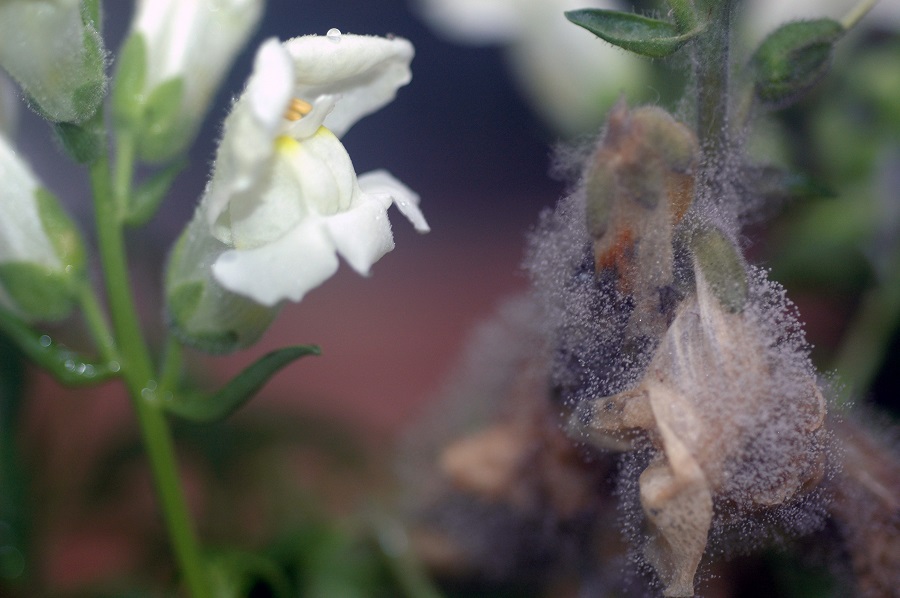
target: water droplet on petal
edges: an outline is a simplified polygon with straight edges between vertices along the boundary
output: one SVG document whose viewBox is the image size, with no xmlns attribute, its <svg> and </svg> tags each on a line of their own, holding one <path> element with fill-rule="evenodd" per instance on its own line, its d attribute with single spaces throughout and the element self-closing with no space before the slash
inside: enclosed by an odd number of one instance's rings
<svg viewBox="0 0 900 598">
<path fill-rule="evenodd" d="M 342 34 L 340 30 L 336 28 L 332 28 L 327 31 L 326 36 L 328 39 L 334 42 L 340 42 Z"/>
</svg>

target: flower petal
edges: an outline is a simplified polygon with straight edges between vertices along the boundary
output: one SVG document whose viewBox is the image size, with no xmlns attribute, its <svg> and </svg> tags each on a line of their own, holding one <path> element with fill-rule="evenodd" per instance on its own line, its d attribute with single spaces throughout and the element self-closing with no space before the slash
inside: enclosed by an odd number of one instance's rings
<svg viewBox="0 0 900 598">
<path fill-rule="evenodd" d="M 363 194 L 371 196 L 380 196 L 390 198 L 401 212 L 413 225 L 418 232 L 423 233 L 429 232 L 430 228 L 424 216 L 419 207 L 420 196 L 394 177 L 387 170 L 379 169 L 359 176 L 358 183 Z"/>
<path fill-rule="evenodd" d="M 223 135 L 217 155 L 215 170 L 207 192 L 209 197 L 206 209 L 207 223 L 212 227 L 224 211 L 233 196 L 254 186 L 264 165 L 269 162 L 275 150 L 274 140 L 282 126 L 283 114 L 291 99 L 292 67 L 289 56 L 276 38 L 270 38 L 261 45 L 256 55 L 253 72 L 242 95 L 235 104 L 225 122 Z"/>
<path fill-rule="evenodd" d="M 388 103 L 395 97 L 397 89 L 412 80 L 409 65 L 414 54 L 411 42 L 401 38 L 386 38 L 345 34 L 337 38 L 313 35 L 294 38 L 285 42 L 285 47 L 293 58 L 295 81 L 294 94 L 311 102 L 323 94 L 340 95 L 341 99 L 323 123 L 340 137 L 360 118 L 377 110 Z"/>
<path fill-rule="evenodd" d="M 246 296 L 263 305 L 271 307 L 284 300 L 300 301 L 307 292 L 321 284 L 336 272 L 338 264 L 334 243 L 327 233 L 320 218 L 312 218 L 303 221 L 294 229 L 276 241 L 254 249 L 225 251 L 215 262 L 212 267 L 214 278 L 227 290 Z"/>
<path fill-rule="evenodd" d="M 385 203 L 376 197 L 361 200 L 354 208 L 325 219 L 329 234 L 338 251 L 347 261 L 349 265 L 361 275 L 368 275 L 371 266 L 383 256 L 394 248 L 391 226 L 386 213 L 391 202 Z"/>
</svg>

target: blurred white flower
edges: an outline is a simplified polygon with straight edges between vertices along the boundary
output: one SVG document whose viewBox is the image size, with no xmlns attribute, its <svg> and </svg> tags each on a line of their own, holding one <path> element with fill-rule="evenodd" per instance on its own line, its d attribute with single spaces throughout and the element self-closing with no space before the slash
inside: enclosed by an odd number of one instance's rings
<svg viewBox="0 0 900 598">
<path fill-rule="evenodd" d="M 243 47 L 258 24 L 264 10 L 264 0 L 138 0 L 132 26 L 132 36 L 127 43 L 139 35 L 144 45 L 144 66 L 125 64 L 127 68 L 143 68 L 144 76 L 139 89 L 130 90 L 134 96 L 152 102 L 153 94 L 164 85 L 180 84 L 179 104 L 165 134 L 158 140 L 152 140 L 142 148 L 146 158 L 157 160 L 180 154 L 192 140 L 204 117 L 214 94 L 237 54 Z"/>
<path fill-rule="evenodd" d="M 601 123 L 605 112 L 622 92 L 634 92 L 642 82 L 647 60 L 603 42 L 591 33 L 569 22 L 564 15 L 565 11 L 585 8 L 626 9 L 618 0 L 418 0 L 422 15 L 438 31 L 454 41 L 472 44 L 498 44 L 507 46 L 508 59 L 528 97 L 549 122 L 562 133 L 575 134 L 594 129 Z"/>
<path fill-rule="evenodd" d="M 213 175 L 198 210 L 171 262 L 168 280 L 170 296 L 182 286 L 201 282 L 209 302 L 226 300 L 216 286 L 271 309 L 285 300 L 297 301 L 337 271 L 339 253 L 358 273 L 366 275 L 373 263 L 394 247 L 387 210 L 393 202 L 421 233 L 430 230 L 418 206 L 418 196 L 383 170 L 356 176 L 351 160 L 338 138 L 357 120 L 392 101 L 399 87 L 409 82 L 413 46 L 405 39 L 342 35 L 333 30 L 326 36 L 304 36 L 281 43 L 271 38 L 260 47 L 248 85 L 226 120 Z M 176 326 L 190 336 L 204 309 L 221 309 L 200 298 L 189 313 L 173 313 Z"/>
<path fill-rule="evenodd" d="M 35 108 L 52 121 L 80 122 L 92 116 L 102 101 L 105 89 L 105 57 L 100 34 L 87 19 L 80 0 L 5 0 L 0 3 L 0 64 L 22 87 Z"/>
</svg>

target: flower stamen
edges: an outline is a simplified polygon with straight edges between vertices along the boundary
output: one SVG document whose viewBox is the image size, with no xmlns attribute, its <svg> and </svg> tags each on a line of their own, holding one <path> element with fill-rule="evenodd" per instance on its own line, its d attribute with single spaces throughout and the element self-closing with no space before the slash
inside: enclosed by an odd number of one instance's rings
<svg viewBox="0 0 900 598">
<path fill-rule="evenodd" d="M 310 103 L 298 98 L 293 98 L 285 112 L 284 117 L 286 120 L 293 121 L 297 121 L 311 112 L 313 107 Z"/>
</svg>

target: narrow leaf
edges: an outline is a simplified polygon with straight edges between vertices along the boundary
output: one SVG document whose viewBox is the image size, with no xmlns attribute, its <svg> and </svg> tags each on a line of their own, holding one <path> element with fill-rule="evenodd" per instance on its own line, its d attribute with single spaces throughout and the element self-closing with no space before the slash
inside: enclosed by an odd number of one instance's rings
<svg viewBox="0 0 900 598">
<path fill-rule="evenodd" d="M 661 58 L 669 56 L 701 32 L 702 27 L 689 32 L 680 33 L 675 25 L 666 21 L 653 19 L 632 13 L 599 9 L 581 9 L 565 12 L 565 16 L 569 21 L 586 29 L 609 43 L 646 57 Z"/>
<path fill-rule="evenodd" d="M 131 195 L 127 212 L 124 218 L 124 224 L 134 227 L 142 226 L 154 216 L 159 206 L 166 196 L 174 180 L 188 164 L 187 160 L 178 160 L 153 175 L 136 188 Z"/>
<path fill-rule="evenodd" d="M 165 408 L 173 415 L 197 422 L 211 422 L 220 421 L 226 418 L 246 403 L 279 370 L 301 357 L 320 354 L 320 347 L 309 345 L 282 348 L 267 354 L 245 369 L 225 386 L 212 396 L 196 393 L 186 394 L 165 403 Z"/>
<path fill-rule="evenodd" d="M 60 383 L 67 386 L 81 386 L 100 383 L 114 377 L 120 369 L 118 362 L 113 361 L 105 363 L 92 361 L 54 341 L 48 336 L 35 332 L 17 317 L 5 310 L 0 309 L 0 328 L 20 349 L 24 355 L 51 374 Z"/>
</svg>

